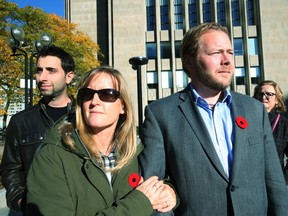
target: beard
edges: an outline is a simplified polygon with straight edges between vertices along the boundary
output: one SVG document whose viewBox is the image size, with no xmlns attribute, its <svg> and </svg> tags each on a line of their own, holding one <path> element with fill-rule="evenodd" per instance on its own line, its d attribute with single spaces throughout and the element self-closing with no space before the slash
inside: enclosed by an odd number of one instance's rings
<svg viewBox="0 0 288 216">
<path fill-rule="evenodd" d="M 213 74 L 202 67 L 201 66 L 200 64 L 197 64 L 197 69 L 198 69 L 195 75 L 196 79 L 201 83 L 209 88 L 214 90 L 215 91 L 222 91 L 229 87 L 231 85 L 232 77 L 233 74 L 231 68 L 226 67 L 224 70 L 222 69 L 219 71 L 223 70 L 224 71 L 230 71 L 230 76 L 229 78 L 227 73 L 226 77 L 220 77 L 218 80 L 217 78 L 213 76 Z"/>
</svg>

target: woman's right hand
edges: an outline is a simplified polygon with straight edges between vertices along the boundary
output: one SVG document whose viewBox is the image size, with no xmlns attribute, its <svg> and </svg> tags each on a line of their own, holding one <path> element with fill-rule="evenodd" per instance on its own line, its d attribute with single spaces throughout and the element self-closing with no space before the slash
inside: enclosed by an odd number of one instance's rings
<svg viewBox="0 0 288 216">
<path fill-rule="evenodd" d="M 152 205 L 153 206 L 157 204 L 158 200 L 158 198 L 164 187 L 162 187 L 164 183 L 163 183 L 162 179 L 161 181 L 159 181 L 157 176 L 153 176 L 143 181 L 143 177 L 142 176 L 138 186 L 137 185 L 136 189 L 144 193 L 150 201 Z"/>
</svg>

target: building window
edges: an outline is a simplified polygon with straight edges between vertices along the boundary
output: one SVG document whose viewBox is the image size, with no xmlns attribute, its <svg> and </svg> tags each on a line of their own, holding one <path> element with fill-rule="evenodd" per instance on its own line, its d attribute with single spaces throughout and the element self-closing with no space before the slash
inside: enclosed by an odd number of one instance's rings
<svg viewBox="0 0 288 216">
<path fill-rule="evenodd" d="M 183 29 L 183 19 L 182 4 L 182 0 L 174 0 L 174 9 L 175 15 L 174 13 L 175 19 L 175 29 Z"/>
<path fill-rule="evenodd" d="M 176 87 L 179 88 L 183 88 L 187 86 L 188 85 L 188 81 L 186 73 L 183 71 L 176 71 Z"/>
<path fill-rule="evenodd" d="M 146 43 L 146 54 L 148 59 L 156 59 L 157 57 L 157 48 L 156 43 Z"/>
<path fill-rule="evenodd" d="M 256 84 L 260 83 L 260 68 L 258 67 L 251 67 L 250 70 L 251 82 L 252 84 Z"/>
<path fill-rule="evenodd" d="M 169 27 L 169 15 L 168 0 L 160 0 L 160 10 L 161 26 L 161 30 L 167 30 L 171 29 Z"/>
<path fill-rule="evenodd" d="M 160 45 L 160 55 L 161 53 L 160 58 L 163 59 L 171 59 L 172 56 L 171 51 L 171 43 L 169 42 L 161 42 Z"/>
<path fill-rule="evenodd" d="M 175 41 L 175 58 L 181 58 L 181 54 L 179 53 L 181 53 L 180 48 L 181 50 L 181 41 Z"/>
<path fill-rule="evenodd" d="M 259 50 L 258 49 L 258 42 L 257 38 L 249 38 L 248 41 L 248 51 L 249 55 L 258 55 L 259 51 L 258 53 Z"/>
<path fill-rule="evenodd" d="M 243 55 L 244 54 L 243 43 L 243 39 L 241 38 L 235 38 L 234 41 L 234 54 L 235 56 L 239 55 Z"/>
<path fill-rule="evenodd" d="M 173 86 L 172 72 L 170 71 L 163 71 L 161 72 L 162 78 L 162 88 L 172 88 Z"/>
<path fill-rule="evenodd" d="M 232 10 L 232 20 L 233 26 L 240 26 L 240 16 L 239 5 L 239 1 L 237 0 L 232 0 L 231 4 Z"/>
<path fill-rule="evenodd" d="M 153 71 L 153 72 L 148 71 L 147 74 L 147 83 L 148 85 L 152 85 L 152 86 L 156 84 L 158 84 L 158 79 L 157 72 Z"/>
<path fill-rule="evenodd" d="M 210 0 L 203 0 L 202 4 L 203 10 L 203 21 L 206 22 L 211 22 L 211 9 Z"/>
<path fill-rule="evenodd" d="M 255 25 L 254 17 L 254 13 L 253 2 L 252 0 L 247 0 L 247 19 L 248 25 Z"/>
<path fill-rule="evenodd" d="M 147 14 L 146 12 L 147 24 L 147 31 L 155 31 L 156 29 L 156 24 L 155 7 L 155 0 L 146 0 L 146 6 Z"/>
<path fill-rule="evenodd" d="M 218 24 L 219 22 L 222 26 L 226 26 L 225 11 L 225 4 L 224 0 L 217 0 L 217 16 Z"/>
<path fill-rule="evenodd" d="M 197 9 L 196 0 L 188 0 L 188 5 L 189 21 L 189 28 L 190 28 L 197 25 Z"/>
<path fill-rule="evenodd" d="M 235 69 L 235 75 L 236 81 L 236 85 L 245 85 L 245 68 L 243 67 L 238 68 L 240 67 L 236 68 Z"/>
</svg>

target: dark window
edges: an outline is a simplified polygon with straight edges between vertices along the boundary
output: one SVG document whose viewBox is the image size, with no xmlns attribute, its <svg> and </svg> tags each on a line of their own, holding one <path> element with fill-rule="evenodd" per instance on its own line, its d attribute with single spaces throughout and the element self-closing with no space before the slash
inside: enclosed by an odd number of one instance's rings
<svg viewBox="0 0 288 216">
<path fill-rule="evenodd" d="M 244 54 L 243 43 L 243 39 L 241 38 L 235 38 L 234 41 L 234 54 L 235 56 L 239 55 L 243 55 Z"/>
<path fill-rule="evenodd" d="M 225 11 L 225 4 L 224 0 L 217 0 L 217 17 L 218 23 L 219 23 L 224 26 L 226 26 Z"/>
<path fill-rule="evenodd" d="M 181 57 L 180 53 L 181 45 L 181 41 L 175 41 L 175 56 L 176 58 L 180 58 Z"/>
<path fill-rule="evenodd" d="M 240 17 L 239 4 L 238 0 L 232 0 L 231 6 L 232 8 L 232 20 L 233 26 L 240 26 Z"/>
<path fill-rule="evenodd" d="M 203 21 L 206 22 L 211 22 L 211 9 L 210 0 L 203 0 L 202 6 L 203 8 Z"/>
<path fill-rule="evenodd" d="M 156 43 L 146 43 L 146 54 L 148 59 L 156 59 L 157 57 L 157 48 Z"/>
<path fill-rule="evenodd" d="M 190 28 L 197 25 L 197 11 L 196 0 L 188 0 L 188 5 L 189 21 L 189 28 Z"/>
<path fill-rule="evenodd" d="M 175 19 L 175 29 L 183 29 L 183 19 L 182 4 L 182 0 L 174 0 L 174 7 L 175 15 L 174 13 Z"/>
<path fill-rule="evenodd" d="M 147 19 L 147 31 L 155 31 L 156 29 L 156 24 L 155 7 L 155 0 L 146 0 L 146 5 L 147 15 L 146 13 Z"/>
<path fill-rule="evenodd" d="M 169 27 L 169 15 L 168 0 L 160 0 L 160 10 L 161 26 L 161 30 L 167 30 L 171 29 Z"/>
<path fill-rule="evenodd" d="M 248 25 L 255 25 L 254 17 L 254 13 L 253 2 L 252 0 L 247 0 L 247 19 Z"/>
<path fill-rule="evenodd" d="M 171 59 L 171 46 L 170 42 L 161 42 L 160 45 L 160 49 L 161 53 L 160 58 L 163 59 Z"/>
</svg>

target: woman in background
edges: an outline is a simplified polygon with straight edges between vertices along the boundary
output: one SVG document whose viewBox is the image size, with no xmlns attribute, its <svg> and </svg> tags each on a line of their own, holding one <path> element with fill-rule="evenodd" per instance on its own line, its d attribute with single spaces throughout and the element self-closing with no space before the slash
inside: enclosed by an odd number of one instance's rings
<svg viewBox="0 0 288 216">
<path fill-rule="evenodd" d="M 27 215 L 59 215 L 64 216 L 69 215 L 90 216 L 88 215 L 147 216 L 155 210 L 162 212 L 170 211 L 176 204 L 176 198 L 173 189 L 155 176 L 151 177 L 145 181 L 137 174 L 139 169 L 137 157 L 143 148 L 140 142 L 137 146 L 136 135 L 136 128 L 132 104 L 125 80 L 118 70 L 108 67 L 102 67 L 91 70 L 82 80 L 77 94 L 76 119 L 72 116 L 61 121 L 51 131 L 45 142 L 45 146 L 36 156 L 28 176 Z"/>
<path fill-rule="evenodd" d="M 275 142 L 280 161 L 284 174 L 285 180 L 288 185 L 288 166 L 287 161 L 284 167 L 285 161 L 285 155 L 288 156 L 288 119 L 281 114 L 287 110 L 285 106 L 283 93 L 280 87 L 276 82 L 269 80 L 259 83 L 255 88 L 253 97 L 263 103 L 267 110 L 272 129 Z"/>
</svg>

